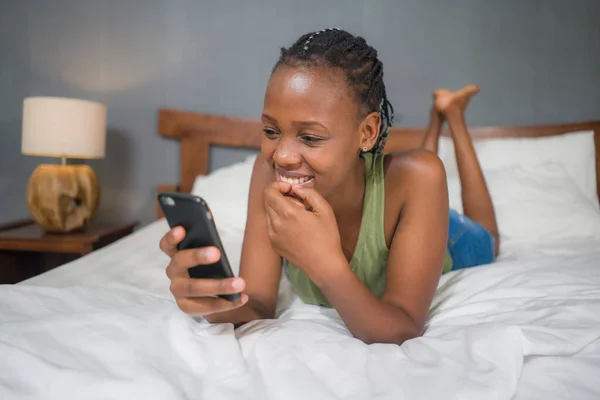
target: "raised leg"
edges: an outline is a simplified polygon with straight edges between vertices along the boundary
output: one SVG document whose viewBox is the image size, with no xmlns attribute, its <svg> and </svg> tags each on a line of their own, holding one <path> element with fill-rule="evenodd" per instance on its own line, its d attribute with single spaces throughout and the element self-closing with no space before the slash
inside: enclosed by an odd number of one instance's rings
<svg viewBox="0 0 600 400">
<path fill-rule="evenodd" d="M 422 145 L 421 147 L 431 151 L 437 154 L 438 150 L 438 143 L 439 137 L 444 120 L 442 115 L 436 108 L 434 104 L 430 111 L 430 117 L 426 133 L 423 139 Z"/>
<path fill-rule="evenodd" d="M 493 204 L 471 139 L 468 132 L 464 116 L 465 111 L 471 97 L 480 91 L 476 85 L 470 85 L 456 92 L 451 92 L 444 90 L 436 91 L 435 104 L 438 111 L 443 115 L 451 130 L 455 148 L 455 152 L 460 180 L 464 215 L 477 222 L 489 231 L 495 239 L 495 254 L 498 253 L 500 239 Z"/>
</svg>

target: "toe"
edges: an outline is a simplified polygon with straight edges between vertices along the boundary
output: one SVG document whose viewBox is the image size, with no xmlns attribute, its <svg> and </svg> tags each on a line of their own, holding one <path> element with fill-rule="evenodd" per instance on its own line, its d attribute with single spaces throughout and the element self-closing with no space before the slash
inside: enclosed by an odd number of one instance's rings
<svg viewBox="0 0 600 400">
<path fill-rule="evenodd" d="M 480 90 L 480 89 L 477 85 L 473 84 L 468 84 L 470 85 L 465 86 L 464 91 L 470 95 L 473 95 L 479 92 Z"/>
</svg>

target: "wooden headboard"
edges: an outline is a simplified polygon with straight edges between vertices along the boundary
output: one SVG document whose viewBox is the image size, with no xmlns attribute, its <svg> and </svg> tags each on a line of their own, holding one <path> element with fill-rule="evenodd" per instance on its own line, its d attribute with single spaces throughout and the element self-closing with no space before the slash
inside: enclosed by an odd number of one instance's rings
<svg viewBox="0 0 600 400">
<path fill-rule="evenodd" d="M 180 140 L 180 178 L 178 183 L 160 185 L 159 190 L 190 192 L 196 176 L 209 173 L 210 148 L 214 145 L 230 147 L 259 149 L 262 136 L 262 123 L 257 120 L 244 119 L 170 109 L 159 109 L 158 131 L 162 137 Z M 539 137 L 557 135 L 576 131 L 591 130 L 595 132 L 596 166 L 596 175 L 598 192 L 600 198 L 600 121 L 572 123 L 553 125 L 528 126 L 512 127 L 508 126 L 478 127 L 469 128 L 470 135 L 475 138 Z M 396 127 L 391 129 L 385 150 L 390 152 L 419 147 L 426 128 L 412 128 Z M 444 130 L 441 135 L 449 136 L 449 130 Z M 158 218 L 163 215 L 157 207 Z"/>
</svg>

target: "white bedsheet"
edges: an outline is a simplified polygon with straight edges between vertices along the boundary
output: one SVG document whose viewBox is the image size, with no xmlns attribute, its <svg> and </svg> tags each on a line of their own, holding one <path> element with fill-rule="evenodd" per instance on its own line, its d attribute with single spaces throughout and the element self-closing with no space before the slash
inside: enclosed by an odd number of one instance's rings
<svg viewBox="0 0 600 400">
<path fill-rule="evenodd" d="M 306 305 L 294 299 L 284 281 L 280 291 L 282 299 L 278 320 L 257 321 L 234 331 L 230 324 L 209 324 L 180 313 L 168 291 L 168 281 L 164 273 L 167 258 L 158 251 L 157 241 L 167 228 L 163 220 L 157 222 L 112 245 L 19 285 L 0 287 L 0 399 L 42 398 L 47 399 L 200 399 L 236 398 L 247 399 L 365 399 L 369 398 L 452 399 L 591 399 L 600 398 L 600 240 L 580 240 L 567 243 L 507 247 L 504 256 L 493 265 L 443 275 L 425 335 L 399 346 L 379 344 L 368 346 L 350 336 L 336 312 Z M 242 233 L 221 226 L 221 234 L 233 265 L 238 264 Z"/>
</svg>

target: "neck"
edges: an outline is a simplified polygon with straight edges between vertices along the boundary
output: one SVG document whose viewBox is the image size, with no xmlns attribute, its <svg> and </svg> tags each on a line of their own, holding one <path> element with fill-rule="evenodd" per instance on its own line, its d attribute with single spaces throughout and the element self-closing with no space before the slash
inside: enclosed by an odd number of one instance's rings
<svg viewBox="0 0 600 400">
<path fill-rule="evenodd" d="M 326 199 L 331 206 L 337 219 L 339 220 L 341 216 L 345 216 L 355 212 L 356 212 L 358 206 L 362 212 L 362 209 L 365 187 L 366 174 L 364 160 L 361 156 L 353 169 L 355 170 L 348 174 L 348 179 Z"/>
</svg>

